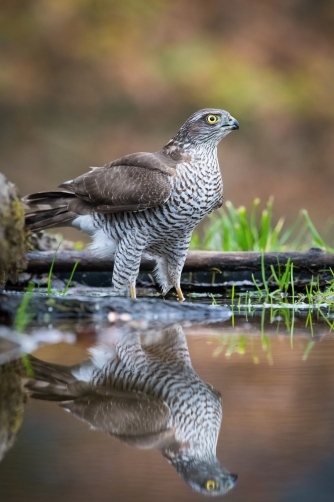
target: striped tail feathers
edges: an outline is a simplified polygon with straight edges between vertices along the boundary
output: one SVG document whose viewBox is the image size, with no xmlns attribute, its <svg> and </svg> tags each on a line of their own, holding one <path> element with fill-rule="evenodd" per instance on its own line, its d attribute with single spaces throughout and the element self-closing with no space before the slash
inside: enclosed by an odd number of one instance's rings
<svg viewBox="0 0 334 502">
<path fill-rule="evenodd" d="M 72 371 L 75 367 L 69 366 L 65 366 L 46 362 L 29 355 L 29 359 L 34 375 L 25 382 L 25 388 L 29 391 L 32 398 L 51 401 L 65 401 L 76 398 L 91 392 L 91 383 L 80 381 L 73 375 Z"/>
<path fill-rule="evenodd" d="M 74 195 L 71 191 L 56 190 L 58 191 L 42 192 L 34 193 L 26 196 L 22 199 L 23 205 L 28 212 L 25 218 L 26 227 L 33 231 L 43 230 L 43 229 L 60 225 L 64 225 L 68 222 L 73 220 L 73 215 L 68 212 L 69 199 L 73 199 Z"/>
<path fill-rule="evenodd" d="M 54 209 L 57 207 L 67 207 L 68 199 L 75 197 L 74 193 L 69 190 L 56 190 L 52 191 L 47 191 L 30 194 L 22 198 L 22 202 L 24 206 L 27 210 L 41 211 L 49 209 Z"/>
<path fill-rule="evenodd" d="M 27 214 L 25 218 L 25 224 L 28 229 L 32 231 L 38 231 L 43 230 L 54 227 L 58 227 L 70 225 L 71 223 L 77 216 L 75 213 L 70 212 L 65 209 L 62 211 L 56 210 L 40 211 L 36 213 Z"/>
<path fill-rule="evenodd" d="M 73 367 L 71 366 L 60 365 L 43 361 L 31 355 L 30 354 L 29 359 L 33 373 L 33 379 L 38 380 L 44 381 L 49 383 L 64 384 L 70 384 L 74 383 L 77 379 L 72 372 Z"/>
<path fill-rule="evenodd" d="M 85 382 L 77 381 L 72 384 L 53 383 L 49 383 L 42 381 L 31 379 L 25 383 L 25 387 L 29 392 L 30 397 L 34 399 L 50 401 L 67 402 L 88 395 L 92 394 L 92 384 Z"/>
<path fill-rule="evenodd" d="M 92 210 L 92 206 L 87 202 L 81 199 L 77 198 L 75 194 L 71 191 L 71 185 L 72 181 L 60 185 L 66 189 L 44 192 L 37 192 L 23 197 L 22 201 L 27 212 L 25 220 L 27 228 L 33 231 L 37 231 L 52 227 L 70 225 L 73 220 L 79 215 L 86 214 L 90 214 Z"/>
</svg>

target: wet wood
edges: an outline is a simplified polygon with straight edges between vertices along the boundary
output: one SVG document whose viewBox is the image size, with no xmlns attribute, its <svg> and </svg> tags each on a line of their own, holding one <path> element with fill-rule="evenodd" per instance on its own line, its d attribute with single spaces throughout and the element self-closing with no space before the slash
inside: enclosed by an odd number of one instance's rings
<svg viewBox="0 0 334 502">
<path fill-rule="evenodd" d="M 164 323 L 188 321 L 199 322 L 222 322 L 227 320 L 232 316 L 229 308 L 221 305 L 213 307 L 208 304 L 204 304 L 186 302 L 180 303 L 176 301 L 164 300 L 160 298 L 140 298 L 134 300 L 127 297 L 113 296 L 100 297 L 78 296 L 62 296 L 42 295 L 38 293 L 32 293 L 29 299 L 29 312 L 39 324 L 49 323 L 61 319 L 93 319 L 97 321 L 110 320 L 108 322 L 136 320 L 149 321 L 151 326 L 161 327 Z M 0 315 L 7 316 L 8 321 L 12 322 L 22 301 L 22 294 L 14 293 L 0 294 Z M 46 314 L 48 321 L 44 321 Z"/>
<path fill-rule="evenodd" d="M 214 271 L 218 272 L 233 271 L 248 271 L 255 272 L 261 270 L 262 253 L 258 252 L 224 252 L 202 251 L 189 251 L 183 271 L 188 272 Z M 330 268 L 334 269 L 334 254 L 328 253 L 318 248 L 313 248 L 304 252 L 270 252 L 264 253 L 264 265 L 267 270 L 271 265 L 277 268 L 278 264 L 283 267 L 289 259 L 298 270 L 307 270 L 313 273 Z M 77 271 L 86 272 L 93 272 L 112 271 L 114 262 L 113 257 L 106 259 L 99 259 L 88 251 L 62 251 L 57 254 L 53 270 L 55 272 L 71 272 L 77 260 L 78 262 Z M 54 256 L 54 252 L 33 252 L 27 254 L 27 272 L 37 274 L 49 272 Z M 140 272 L 151 272 L 155 265 L 155 261 L 142 258 Z"/>
</svg>

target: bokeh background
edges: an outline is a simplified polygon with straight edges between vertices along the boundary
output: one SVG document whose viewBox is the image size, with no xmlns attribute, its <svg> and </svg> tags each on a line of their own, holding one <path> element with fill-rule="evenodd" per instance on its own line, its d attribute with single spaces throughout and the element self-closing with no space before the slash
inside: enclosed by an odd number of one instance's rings
<svg viewBox="0 0 334 502">
<path fill-rule="evenodd" d="M 19 186 L 21 194 L 51 188 L 86 171 L 89 166 L 102 165 L 115 158 L 134 151 L 154 151 L 162 147 L 191 113 L 202 107 L 217 107 L 226 109 L 239 120 L 241 130 L 228 136 L 218 148 L 225 189 L 225 197 L 237 205 L 249 205 L 256 196 L 264 203 L 271 194 L 275 196 L 275 216 L 285 215 L 288 221 L 295 220 L 301 208 L 306 208 L 319 229 L 326 233 L 325 226 L 334 214 L 334 43 L 334 2 L 329 0 L 141 0 L 2 0 L 0 10 L 0 170 Z"/>
</svg>

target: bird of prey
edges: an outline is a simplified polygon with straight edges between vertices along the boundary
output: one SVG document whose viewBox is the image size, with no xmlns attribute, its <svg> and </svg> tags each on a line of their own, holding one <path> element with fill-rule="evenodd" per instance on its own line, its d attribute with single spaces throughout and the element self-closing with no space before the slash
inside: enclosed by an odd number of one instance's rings
<svg viewBox="0 0 334 502">
<path fill-rule="evenodd" d="M 192 366 L 184 333 L 180 325 L 175 325 L 142 337 L 136 328 L 114 328 L 112 333 L 106 333 L 110 345 L 98 345 L 90 349 L 91 357 L 79 364 L 69 367 L 45 362 L 30 356 L 35 378 L 25 385 L 35 398 L 61 402 L 62 407 L 84 422 L 117 438 L 131 446 L 144 449 L 157 449 L 172 465 L 193 490 L 208 495 L 223 495 L 236 485 L 237 475 L 229 472 L 220 464 L 216 456 L 216 446 L 222 418 L 221 395 L 210 384 L 203 382 L 195 372 Z"/>
<path fill-rule="evenodd" d="M 180 285 L 180 278 L 188 249 L 193 229 L 207 215 L 223 204 L 223 187 L 217 155 L 217 144 L 231 131 L 239 128 L 238 122 L 226 111 L 218 109 L 203 109 L 193 114 L 184 124 L 177 133 L 160 151 L 153 153 L 140 152 L 127 155 L 60 185 L 58 190 L 36 193 L 26 196 L 23 200 L 30 214 L 26 217 L 27 227 L 34 231 L 51 227 L 69 225 L 90 235 L 93 240 L 91 248 L 97 257 L 105 257 L 115 254 L 113 284 L 116 291 L 125 291 L 129 289 L 131 298 L 136 298 L 136 282 L 142 253 L 156 260 L 156 276 L 164 295 L 174 286 L 180 301 L 184 300 Z"/>
</svg>

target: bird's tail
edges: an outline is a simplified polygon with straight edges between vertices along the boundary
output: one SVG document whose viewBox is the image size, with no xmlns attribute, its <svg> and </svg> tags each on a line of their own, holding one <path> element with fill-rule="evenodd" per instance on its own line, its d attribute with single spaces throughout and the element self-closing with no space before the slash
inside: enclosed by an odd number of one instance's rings
<svg viewBox="0 0 334 502">
<path fill-rule="evenodd" d="M 65 366 L 46 362 L 29 355 L 29 362 L 31 375 L 25 384 L 26 389 L 30 392 L 31 397 L 42 400 L 55 401 L 64 401 L 75 398 L 84 393 L 83 391 L 89 386 L 84 382 L 81 382 L 72 374 L 73 366 Z"/>
<path fill-rule="evenodd" d="M 33 231 L 37 231 L 52 227 L 70 225 L 77 215 L 77 214 L 69 210 L 69 206 L 72 201 L 75 201 L 75 196 L 71 191 L 63 190 L 55 190 L 57 191 L 39 192 L 28 195 L 23 198 L 22 201 L 25 208 L 28 212 L 25 218 L 26 227 Z"/>
</svg>

